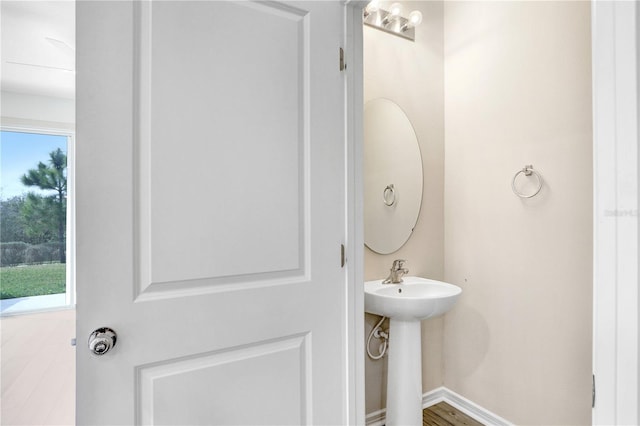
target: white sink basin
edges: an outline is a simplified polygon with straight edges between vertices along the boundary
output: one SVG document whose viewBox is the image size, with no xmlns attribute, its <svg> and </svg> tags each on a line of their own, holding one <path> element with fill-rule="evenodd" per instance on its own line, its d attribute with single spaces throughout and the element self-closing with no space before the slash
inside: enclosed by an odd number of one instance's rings
<svg viewBox="0 0 640 426">
<path fill-rule="evenodd" d="M 408 276 L 403 278 L 403 284 L 382 284 L 382 280 L 371 281 L 365 282 L 365 310 L 370 313 L 400 320 L 421 320 L 440 315 L 450 310 L 461 293 L 462 289 L 454 285 L 435 280 L 418 277 Z"/>
<path fill-rule="evenodd" d="M 365 311 L 390 318 L 387 384 L 386 425 L 401 425 L 422 426 L 422 393 L 421 320 L 440 315 L 450 310 L 463 290 L 454 285 L 434 280 L 417 277 L 404 277 L 402 284 L 382 284 L 382 280 L 365 282 Z"/>
</svg>

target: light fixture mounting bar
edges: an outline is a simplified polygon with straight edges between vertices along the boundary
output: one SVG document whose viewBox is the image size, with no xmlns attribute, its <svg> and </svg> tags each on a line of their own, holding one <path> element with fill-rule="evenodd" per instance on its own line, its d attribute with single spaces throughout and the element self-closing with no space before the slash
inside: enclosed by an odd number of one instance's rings
<svg viewBox="0 0 640 426">
<path fill-rule="evenodd" d="M 401 16 L 393 17 L 390 12 L 383 9 L 378 9 L 377 11 L 369 13 L 365 13 L 364 18 L 364 24 L 394 35 L 413 41 L 415 41 L 415 27 L 409 25 L 409 20 Z"/>
</svg>

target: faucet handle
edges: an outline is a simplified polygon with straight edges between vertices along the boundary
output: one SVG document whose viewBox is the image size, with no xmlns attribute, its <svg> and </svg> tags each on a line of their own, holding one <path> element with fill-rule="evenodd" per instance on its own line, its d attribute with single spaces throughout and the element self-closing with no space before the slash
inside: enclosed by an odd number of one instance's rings
<svg viewBox="0 0 640 426">
<path fill-rule="evenodd" d="M 401 269 L 404 267 L 404 262 L 405 264 L 406 260 L 401 259 L 397 259 L 393 261 L 392 269 L 396 270 Z"/>
</svg>

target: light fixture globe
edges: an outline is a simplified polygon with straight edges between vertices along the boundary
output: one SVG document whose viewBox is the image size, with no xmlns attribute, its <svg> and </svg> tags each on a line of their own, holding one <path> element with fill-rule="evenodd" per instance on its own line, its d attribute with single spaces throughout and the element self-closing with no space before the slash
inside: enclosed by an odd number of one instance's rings
<svg viewBox="0 0 640 426">
<path fill-rule="evenodd" d="M 389 9 L 389 14 L 391 15 L 392 19 L 395 19 L 401 16 L 402 12 L 402 5 L 399 3 L 392 3 Z"/>
<path fill-rule="evenodd" d="M 369 2 L 365 8 L 366 13 L 368 14 L 375 13 L 380 9 L 380 5 L 379 0 L 373 0 Z"/>
<path fill-rule="evenodd" d="M 423 19 L 422 13 L 417 10 L 415 10 L 410 13 L 408 19 L 410 27 L 411 26 L 415 27 L 421 24 Z"/>
</svg>

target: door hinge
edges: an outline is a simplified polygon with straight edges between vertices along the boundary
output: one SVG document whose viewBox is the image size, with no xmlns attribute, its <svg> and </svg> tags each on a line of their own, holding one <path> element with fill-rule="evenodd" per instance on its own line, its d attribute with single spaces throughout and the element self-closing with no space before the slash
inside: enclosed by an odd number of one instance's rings
<svg viewBox="0 0 640 426">
<path fill-rule="evenodd" d="M 341 267 L 344 267 L 346 263 L 345 251 L 345 247 L 344 244 L 341 244 L 340 255 L 341 258 L 340 263 Z"/>
<path fill-rule="evenodd" d="M 595 374 L 592 374 L 592 408 L 596 407 L 595 406 L 596 391 L 595 382 Z"/>
<path fill-rule="evenodd" d="M 343 48 L 339 48 L 339 69 L 340 71 L 344 71 L 345 70 L 347 66 L 345 61 L 345 57 Z"/>
</svg>

